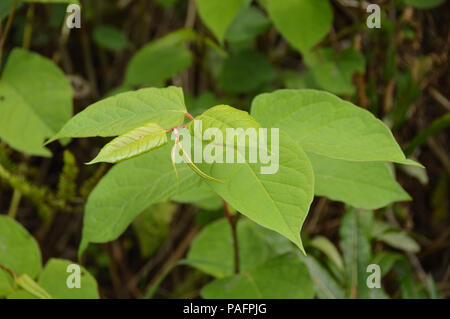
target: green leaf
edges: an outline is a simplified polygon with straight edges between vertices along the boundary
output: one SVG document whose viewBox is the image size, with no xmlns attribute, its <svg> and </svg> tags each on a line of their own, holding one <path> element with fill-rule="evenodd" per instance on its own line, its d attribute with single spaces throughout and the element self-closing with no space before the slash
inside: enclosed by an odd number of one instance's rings
<svg viewBox="0 0 450 319">
<path fill-rule="evenodd" d="M 344 268 L 343 262 L 340 254 L 332 242 L 325 237 L 323 236 L 318 236 L 314 238 L 314 239 L 310 241 L 310 245 L 321 251 L 334 262 L 337 267 L 341 270 L 345 269 Z"/>
<path fill-rule="evenodd" d="M 52 299 L 52 296 L 29 276 L 26 274 L 24 274 L 16 278 L 16 281 L 17 285 L 32 295 L 41 299 Z"/>
<path fill-rule="evenodd" d="M 13 271 L 19 275 L 27 274 L 34 279 L 41 271 L 41 255 L 39 247 L 35 239 L 30 235 L 26 229 L 12 218 L 5 216 L 0 216 L 0 264 L 5 267 Z"/>
<path fill-rule="evenodd" d="M 158 86 L 163 86 L 165 81 L 174 76 L 191 65 L 192 61 L 192 53 L 186 48 L 185 43 L 196 39 L 196 33 L 190 29 L 180 29 L 168 34 L 161 38 L 149 43 L 139 50 L 132 58 L 129 63 L 126 71 L 124 85 L 127 86 L 149 85 Z"/>
<path fill-rule="evenodd" d="M 219 88 L 224 91 L 231 94 L 236 94 L 253 92 L 257 90 L 274 79 L 275 75 L 275 71 L 266 56 L 256 51 L 248 50 L 232 55 L 226 59 L 219 75 Z M 239 78 L 239 82 L 235 80 Z"/>
<path fill-rule="evenodd" d="M 123 50 L 127 48 L 129 44 L 128 40 L 122 31 L 112 26 L 106 25 L 102 25 L 95 28 L 93 32 L 93 39 L 96 43 L 96 44 L 105 49 L 112 51 L 119 51 Z"/>
<path fill-rule="evenodd" d="M 230 25 L 241 7 L 243 6 L 244 0 L 229 0 L 225 1 L 221 0 L 197 0 L 198 13 L 203 21 L 207 27 L 211 29 L 213 33 L 219 41 L 219 42 L 223 43 L 224 37 L 227 30 Z"/>
<path fill-rule="evenodd" d="M 190 203 L 207 210 L 217 210 L 223 206 L 222 202 L 220 198 L 204 180 L 196 187 L 192 189 L 187 190 L 172 197 L 172 200 L 182 203 Z"/>
<path fill-rule="evenodd" d="M 355 90 L 352 79 L 353 74 L 356 72 L 364 73 L 365 69 L 365 60 L 363 55 L 351 47 L 342 51 L 337 55 L 332 48 L 323 48 L 309 52 L 305 52 L 304 55 L 305 62 L 311 70 L 315 81 L 321 89 L 324 89 L 332 93 L 341 95 L 350 94 L 354 94 Z"/>
<path fill-rule="evenodd" d="M 415 240 L 414 240 L 404 232 L 389 231 L 380 234 L 375 238 L 393 247 L 412 253 L 416 253 L 420 251 L 420 247 Z"/>
<path fill-rule="evenodd" d="M 0 137 L 15 149 L 32 155 L 47 156 L 51 155 L 50 151 L 42 146 L 44 139 L 55 134 L 72 115 L 72 89 L 69 82 L 63 73 L 52 61 L 37 54 L 18 49 L 14 49 L 10 54 L 0 81 Z"/>
<path fill-rule="evenodd" d="M 169 236 L 170 224 L 172 218 L 178 207 L 176 204 L 168 202 L 165 203 L 155 204 L 144 210 L 133 222 L 133 227 L 138 237 L 141 254 L 142 257 L 147 258 L 151 256 L 158 248 L 165 239 Z"/>
<path fill-rule="evenodd" d="M 83 226 L 82 241 L 79 252 L 81 254 L 90 242 L 99 243 L 107 242 L 116 239 L 129 225 L 137 215 L 153 204 L 165 202 L 178 193 L 197 186 L 201 182 L 200 177 L 194 174 L 186 164 L 180 164 L 178 168 L 178 180 L 170 162 L 170 153 L 173 143 L 169 143 L 162 147 L 132 159 L 116 164 L 103 178 L 91 193 L 86 204 Z"/>
<path fill-rule="evenodd" d="M 80 266 L 80 288 L 69 288 L 66 281 L 70 280 L 70 275 L 76 273 L 68 271 L 68 266 L 75 264 L 71 261 L 52 258 L 47 263 L 39 278 L 38 284 L 45 289 L 53 298 L 60 299 L 98 299 L 99 296 L 97 283 L 95 279 L 84 267 Z"/>
<path fill-rule="evenodd" d="M 268 4 L 267 9 L 270 16 L 276 27 L 292 46 L 301 52 L 307 51 L 325 37 L 332 25 L 333 17 L 333 13 L 332 8 L 328 0 L 268 0 Z"/>
<path fill-rule="evenodd" d="M 359 212 L 351 208 L 343 217 L 341 226 L 339 231 L 341 240 L 340 244 L 343 254 L 347 280 L 347 286 L 350 299 L 351 298 L 369 298 L 370 289 L 367 287 L 366 282 L 367 275 L 366 270 L 371 260 L 371 249 L 369 240 L 362 228 L 361 223 L 362 215 L 367 212 Z"/>
<path fill-rule="evenodd" d="M 119 136 L 103 147 L 99 154 L 91 161 L 86 164 L 92 164 L 100 162 L 105 162 L 114 163 L 137 156 L 161 146 L 167 143 L 167 135 L 165 130 L 155 123 L 149 123 L 140 127 L 139 127 Z"/>
<path fill-rule="evenodd" d="M 6 271 L 0 268 L 0 298 L 7 296 L 13 290 L 14 282 L 13 277 Z"/>
<path fill-rule="evenodd" d="M 312 280 L 314 284 L 314 288 L 317 295 L 320 299 L 345 299 L 345 294 L 343 290 L 336 281 L 331 275 L 317 260 L 310 256 L 306 256 L 308 257 L 303 257 L 303 261 L 307 266 L 309 270 Z"/>
<path fill-rule="evenodd" d="M 393 252 L 389 251 L 379 251 L 373 258 L 371 263 L 379 265 L 381 270 L 381 276 L 385 276 L 393 267 L 395 263 L 403 259 L 405 257 L 404 256 L 398 253 Z"/>
<path fill-rule="evenodd" d="M 215 280 L 204 287 L 201 292 L 202 297 L 208 299 L 306 299 L 313 298 L 314 294 L 313 283 L 309 274 L 308 268 L 301 261 L 298 255 L 292 253 L 272 258 L 265 263 L 253 269 L 234 276 Z"/>
<path fill-rule="evenodd" d="M 256 119 L 265 127 L 278 127 L 298 142 L 306 152 L 321 155 L 331 158 L 352 161 L 390 161 L 403 164 L 421 165 L 406 159 L 400 148 L 389 129 L 369 112 L 337 97 L 332 94 L 320 91 L 306 90 L 279 90 L 272 93 L 261 94 L 253 100 L 251 114 Z"/>
<path fill-rule="evenodd" d="M 206 273 L 218 278 L 233 275 L 234 269 L 234 251 L 231 227 L 227 219 L 221 219 L 206 226 L 197 236 L 193 242 L 189 251 L 187 258 L 193 266 Z M 240 219 L 237 225 L 237 235 L 239 246 L 240 268 L 241 271 L 252 269 L 266 261 L 268 257 L 268 248 L 258 232 L 257 225 L 245 219 Z"/>
<path fill-rule="evenodd" d="M 312 153 L 307 153 L 313 167 L 315 179 L 315 194 L 319 196 L 325 196 L 333 200 L 342 201 L 354 207 L 366 209 L 378 209 L 396 201 L 412 200 L 411 198 L 395 180 L 386 164 L 381 162 L 355 162 L 339 160 L 334 159 Z"/>
<path fill-rule="evenodd" d="M 11 293 L 7 295 L 7 299 L 39 299 L 39 298 L 27 291 L 22 289 L 18 289 L 11 292 Z"/>
<path fill-rule="evenodd" d="M 2 0 L 0 3 L 0 22 L 6 17 L 10 14 L 12 6 L 14 2 L 14 0 Z M 23 0 L 18 0 L 16 8 L 17 11 L 22 5 L 23 3 Z"/>
<path fill-rule="evenodd" d="M 446 0 L 404 0 L 405 4 L 415 7 L 415 8 L 424 9 L 434 8 L 439 6 L 446 2 L 444 1 Z"/>
<path fill-rule="evenodd" d="M 184 115 L 186 111 L 182 89 L 172 86 L 167 88 L 147 88 L 119 94 L 102 100 L 89 106 L 84 110 L 77 114 L 65 124 L 63 128 L 51 139 L 46 144 L 65 137 L 117 136 L 150 122 L 158 123 L 162 128 L 167 129 L 183 123 Z"/>
<path fill-rule="evenodd" d="M 225 36 L 225 40 L 232 42 L 245 42 L 252 41 L 255 37 L 269 29 L 271 24 L 269 19 L 258 9 L 252 6 L 244 6 L 238 13 L 236 17 L 228 29 Z"/>
<path fill-rule="evenodd" d="M 314 181 L 312 169 L 308 159 L 299 145 L 286 135 L 280 133 L 279 140 L 279 168 L 274 174 L 261 174 L 261 168 L 266 166 L 260 162 L 250 163 L 248 159 L 249 145 L 235 145 L 235 150 L 238 157 L 244 163 L 225 163 L 199 164 L 200 168 L 209 175 L 224 182 L 223 184 L 219 183 L 208 182 L 211 187 L 226 201 L 238 211 L 263 226 L 278 232 L 292 241 L 304 252 L 300 237 L 300 230 L 308 212 L 313 196 L 313 185 Z M 202 132 L 209 128 L 217 128 L 223 132 L 224 140 L 227 140 L 226 128 L 241 128 L 245 130 L 249 128 L 260 128 L 259 124 L 246 112 L 240 111 L 229 106 L 221 105 L 212 108 L 195 119 L 202 121 Z M 268 133 L 266 150 L 270 157 L 274 151 L 271 141 L 272 137 Z M 217 146 L 224 147 L 223 154 L 230 145 Z M 188 126 L 192 129 L 193 123 Z M 263 147 L 258 150 L 262 151 Z"/>
</svg>

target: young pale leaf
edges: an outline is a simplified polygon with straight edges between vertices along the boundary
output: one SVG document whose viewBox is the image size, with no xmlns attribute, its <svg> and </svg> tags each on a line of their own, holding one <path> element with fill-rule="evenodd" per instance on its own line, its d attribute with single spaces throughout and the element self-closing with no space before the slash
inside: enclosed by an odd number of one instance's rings
<svg viewBox="0 0 450 319">
<path fill-rule="evenodd" d="M 243 6 L 244 0 L 229 0 L 225 1 L 221 0 L 197 0 L 198 11 L 201 18 L 205 24 L 209 27 L 220 42 L 222 43 L 226 32 L 239 10 Z"/>
<path fill-rule="evenodd" d="M 313 197 L 314 179 L 310 162 L 301 148 L 295 141 L 280 132 L 279 141 L 278 170 L 272 174 L 262 174 L 261 168 L 267 166 L 258 161 L 252 164 L 248 159 L 249 145 L 234 145 L 237 156 L 243 162 L 231 163 L 207 163 L 197 164 L 200 168 L 209 175 L 224 182 L 223 184 L 208 182 L 211 187 L 226 201 L 232 205 L 236 210 L 263 226 L 276 231 L 292 241 L 304 252 L 300 237 L 300 230 L 308 212 Z M 223 132 L 224 140 L 227 140 L 226 128 L 257 129 L 261 126 L 246 112 L 240 111 L 228 106 L 221 105 L 212 108 L 195 119 L 202 121 L 202 129 L 217 128 Z M 267 146 L 262 145 L 261 151 L 265 150 L 271 157 L 273 148 L 271 142 L 272 138 L 267 137 Z M 221 145 L 225 154 L 230 145 Z M 194 125 L 190 124 L 191 130 Z"/>
<path fill-rule="evenodd" d="M 167 143 L 167 135 L 165 130 L 155 123 L 149 123 L 145 125 L 134 129 L 114 139 L 102 148 L 97 157 L 87 164 L 92 164 L 100 162 L 105 162 L 114 163 L 137 156 L 144 153 L 159 147 Z"/>
<path fill-rule="evenodd" d="M 181 88 L 171 86 L 167 88 L 146 88 L 134 91 L 119 94 L 105 99 L 91 105 L 84 110 L 77 114 L 65 124 L 63 128 L 51 139 L 46 144 L 65 137 L 117 136 L 150 122 L 158 123 L 162 128 L 167 129 L 182 124 L 186 110 L 184 102 L 183 92 Z"/>
<path fill-rule="evenodd" d="M 0 138 L 4 140 L 15 149 L 32 155 L 47 156 L 51 155 L 50 151 L 42 146 L 44 139 L 55 134 L 72 115 L 72 89 L 69 82 L 61 70 L 51 61 L 35 53 L 28 52 L 21 49 L 13 49 L 7 61 L 0 83 Z"/>
<path fill-rule="evenodd" d="M 34 296 L 35 296 L 41 299 L 52 299 L 52 296 L 42 287 L 37 283 L 29 276 L 27 274 L 23 274 L 16 278 L 16 282 L 18 286 Z"/>
<path fill-rule="evenodd" d="M 348 293 L 347 297 L 354 298 L 369 298 L 370 289 L 367 286 L 366 282 L 367 274 L 366 270 L 371 260 L 371 249 L 369 240 L 363 230 L 362 223 L 363 216 L 360 214 L 368 214 L 372 212 L 359 212 L 354 209 L 350 209 L 343 217 L 339 232 L 340 234 L 340 244 L 343 254 L 346 273 L 346 277 Z"/>
<path fill-rule="evenodd" d="M 385 124 L 375 117 L 368 111 L 358 107 L 351 103 L 343 100 L 332 94 L 326 92 L 304 89 L 306 90 L 279 90 L 272 93 L 261 94 L 252 101 L 251 115 L 265 127 L 278 127 L 299 143 L 306 152 L 337 159 L 352 161 L 389 161 L 403 164 L 420 165 L 406 158 L 390 131 Z"/>
<path fill-rule="evenodd" d="M 41 255 L 39 247 L 35 239 L 30 235 L 26 229 L 13 219 L 9 217 L 0 215 L 0 265 L 1 265 L 13 271 L 18 275 L 27 274 L 34 279 L 40 272 L 41 270 Z"/>
<path fill-rule="evenodd" d="M 113 26 L 106 25 L 102 25 L 95 28 L 93 32 L 93 39 L 96 43 L 96 44 L 105 49 L 112 51 L 120 51 L 124 49 L 129 46 L 129 42 L 125 35 L 122 31 L 118 29 Z"/>
<path fill-rule="evenodd" d="M 283 36 L 285 37 L 292 46 L 301 52 L 307 51 L 321 40 L 328 32 L 332 25 L 333 15 L 332 8 L 328 0 L 268 0 L 267 10 L 275 25 Z"/>
<path fill-rule="evenodd" d="M 146 45 L 137 52 L 131 59 L 126 71 L 124 85 L 127 86 L 148 85 L 157 86 L 163 86 L 164 82 L 181 71 L 189 67 L 192 62 L 192 54 L 185 45 L 186 42 L 196 39 L 196 33 L 190 29 L 180 29 L 166 35 Z"/>
<path fill-rule="evenodd" d="M 225 218 L 207 225 L 198 235 L 193 242 L 189 251 L 187 258 L 191 265 L 212 276 L 219 278 L 233 275 L 234 269 L 234 255 L 232 234 L 229 223 Z M 269 256 L 269 252 L 266 244 L 258 232 L 256 224 L 246 219 L 242 219 L 238 221 L 237 232 L 239 243 L 240 271 L 246 271 L 252 269 L 266 261 Z"/>
<path fill-rule="evenodd" d="M 72 261 L 52 258 L 48 261 L 41 274 L 37 283 L 50 294 L 53 298 L 60 299 L 98 299 L 99 296 L 97 283 L 95 279 L 84 267 L 80 266 L 80 287 L 71 288 L 67 286 L 67 282 L 71 282 L 70 279 L 71 274 L 75 275 L 75 270 L 69 271 L 70 270 L 69 266 L 75 264 Z"/>
<path fill-rule="evenodd" d="M 91 193 L 87 201 L 83 224 L 82 243 L 79 250 L 81 254 L 90 242 L 99 243 L 107 242 L 116 239 L 129 225 L 137 215 L 152 204 L 164 202 L 177 194 L 197 186 L 201 182 L 201 178 L 194 173 L 186 164 L 180 164 L 178 168 L 178 180 L 173 170 L 170 160 L 170 153 L 173 143 L 169 143 L 153 151 L 117 164 L 107 173 Z"/>
<path fill-rule="evenodd" d="M 265 263 L 253 269 L 234 276 L 215 280 L 204 287 L 201 292 L 202 297 L 208 299 L 307 299 L 314 298 L 314 291 L 313 284 L 308 269 L 300 259 L 298 255 L 294 253 L 290 253 L 270 259 Z"/>
<path fill-rule="evenodd" d="M 315 179 L 315 194 L 321 196 L 325 196 L 333 200 L 342 201 L 354 207 L 366 209 L 378 209 L 396 201 L 402 201 L 411 200 L 411 198 L 395 180 L 386 164 L 382 162 L 354 162 L 334 159 L 312 153 L 307 153 L 313 167 Z"/>
</svg>

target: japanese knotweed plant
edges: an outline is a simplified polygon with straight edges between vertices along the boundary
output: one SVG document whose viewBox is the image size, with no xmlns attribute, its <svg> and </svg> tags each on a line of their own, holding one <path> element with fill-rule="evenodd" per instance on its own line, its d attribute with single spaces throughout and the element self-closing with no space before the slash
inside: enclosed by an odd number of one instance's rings
<svg viewBox="0 0 450 319">
<path fill-rule="evenodd" d="M 245 161 L 233 163 L 193 163 L 191 157 L 185 156 L 185 163 L 174 164 L 174 152 L 184 153 L 179 138 L 171 139 L 166 136 L 187 129 L 197 138 L 208 141 L 212 138 L 194 131 L 193 118 L 186 109 L 182 89 L 175 87 L 162 88 L 148 88 L 122 93 L 95 103 L 73 117 L 48 143 L 64 138 L 101 137 L 115 136 L 90 163 L 103 162 L 118 162 L 99 183 L 90 195 L 86 206 L 80 255 L 90 243 L 100 243 L 113 240 L 123 233 L 137 215 L 153 204 L 170 200 L 194 203 L 205 199 L 218 197 L 251 220 L 286 237 L 304 252 L 300 232 L 314 195 L 324 196 L 364 209 L 376 209 L 394 201 L 409 200 L 409 195 L 395 182 L 387 162 L 410 165 L 420 165 L 406 158 L 389 129 L 369 112 L 329 93 L 313 90 L 281 90 L 259 95 L 253 100 L 250 113 L 225 105 L 212 107 L 194 119 L 201 120 L 203 132 L 209 128 L 217 128 L 225 137 L 228 128 L 256 128 L 279 128 L 279 168 L 274 174 L 261 174 L 262 163 Z M 235 147 L 236 152 L 245 151 L 248 145 L 243 148 Z M 267 151 L 274 147 L 269 143 Z"/>
</svg>

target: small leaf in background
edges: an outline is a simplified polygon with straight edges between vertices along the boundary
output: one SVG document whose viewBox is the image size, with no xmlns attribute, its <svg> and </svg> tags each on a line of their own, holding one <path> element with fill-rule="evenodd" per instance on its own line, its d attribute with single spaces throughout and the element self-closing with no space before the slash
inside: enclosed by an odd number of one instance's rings
<svg viewBox="0 0 450 319">
<path fill-rule="evenodd" d="M 378 162 L 355 162 L 339 160 L 330 158 L 312 153 L 307 153 L 313 167 L 315 179 L 315 195 L 325 196 L 333 200 L 342 201 L 354 207 L 366 209 L 377 209 L 396 201 L 404 201 L 411 200 L 411 198 L 396 181 L 387 167 L 386 163 Z M 416 167 L 414 166 L 404 166 L 407 167 Z"/>
<path fill-rule="evenodd" d="M 285 89 L 259 95 L 252 101 L 251 114 L 264 127 L 278 127 L 301 145 L 306 152 L 321 155 L 332 158 L 353 161 L 390 161 L 403 164 L 414 165 L 421 165 L 407 159 L 390 131 L 383 122 L 373 116 L 370 112 L 327 92 L 306 89 L 302 90 L 289 90 Z"/>
<path fill-rule="evenodd" d="M 239 10 L 244 4 L 244 0 L 229 0 L 225 1 L 221 0 L 197 0 L 198 12 L 205 25 L 212 30 L 213 33 L 219 41 L 221 43 L 223 43 L 224 37 L 226 32 Z"/>
<path fill-rule="evenodd" d="M 413 6 L 413 7 L 421 9 L 425 9 L 434 8 L 439 6 L 446 2 L 444 1 L 446 0 L 404 0 L 404 3 L 407 5 Z"/>
<path fill-rule="evenodd" d="M 33 278 L 37 277 L 41 270 L 41 253 L 37 242 L 28 232 L 25 228 L 13 219 L 6 216 L 0 216 L 0 264 L 5 267 L 13 271 L 19 275 L 26 274 Z"/>
<path fill-rule="evenodd" d="M 366 235 L 361 226 L 361 215 L 367 212 L 359 212 L 354 209 L 350 209 L 343 217 L 339 232 L 340 234 L 340 246 L 343 253 L 347 282 L 347 297 L 352 298 L 361 298 L 368 299 L 370 291 L 366 284 L 367 274 L 366 270 L 371 260 L 371 248 L 369 240 Z"/>
<path fill-rule="evenodd" d="M 129 44 L 128 40 L 122 31 L 112 26 L 106 25 L 102 25 L 95 28 L 93 32 L 93 39 L 96 43 L 98 45 L 103 48 L 107 50 L 114 51 L 119 51 L 123 50 L 127 48 Z"/>
<path fill-rule="evenodd" d="M 88 163 L 86 164 L 92 164 L 100 162 L 105 162 L 114 163 L 134 157 L 159 147 L 167 143 L 167 132 L 155 123 L 149 123 L 136 128 L 114 139 L 103 147 L 97 157 Z"/>
<path fill-rule="evenodd" d="M 54 135 L 72 115 L 72 88 L 64 73 L 50 60 L 39 55 L 16 48 L 10 53 L 0 81 L 0 138 L 4 139 L 11 147 L 32 155 L 47 156 L 51 155 L 50 151 L 42 146 L 45 138 Z"/>
<path fill-rule="evenodd" d="M 376 237 L 379 240 L 393 247 L 412 253 L 416 253 L 420 251 L 420 247 L 415 240 L 414 240 L 403 231 L 389 231 L 381 234 Z"/>
<path fill-rule="evenodd" d="M 128 64 L 124 82 L 125 86 L 137 86 L 142 85 L 163 86 L 164 82 L 190 66 L 192 62 L 192 54 L 185 44 L 190 41 L 193 41 L 196 37 L 196 33 L 190 29 L 179 29 L 168 34 L 163 37 L 149 43 L 136 52 Z"/>
<path fill-rule="evenodd" d="M 55 299 L 98 299 L 99 296 L 97 283 L 95 279 L 84 267 L 80 266 L 80 288 L 69 288 L 67 285 L 67 280 L 71 273 L 67 271 L 67 267 L 72 264 L 75 264 L 72 261 L 52 258 L 48 261 L 39 278 L 38 284 L 43 288 Z"/>
<path fill-rule="evenodd" d="M 305 52 L 310 49 L 326 36 L 332 26 L 333 16 L 332 8 L 328 0 L 268 0 L 267 10 L 275 25 L 280 32 L 292 46 L 301 52 Z"/>
<path fill-rule="evenodd" d="M 309 270 L 312 280 L 314 284 L 314 288 L 318 298 L 323 299 L 345 299 L 345 294 L 344 290 L 340 286 L 326 268 L 321 265 L 317 260 L 310 256 L 301 258 L 307 266 Z"/>
<path fill-rule="evenodd" d="M 306 299 L 314 297 L 314 292 L 313 283 L 309 273 L 308 269 L 300 259 L 298 255 L 294 253 L 290 253 L 270 259 L 265 263 L 255 268 L 233 276 L 215 280 L 207 285 L 200 291 L 203 298 L 212 299 Z"/>
<path fill-rule="evenodd" d="M 3 0 L 1 1 L 0 2 L 0 22 L 6 17 L 10 14 L 12 6 L 15 0 Z M 16 7 L 16 11 L 17 10 L 23 5 L 24 0 L 18 0 Z"/>
<path fill-rule="evenodd" d="M 344 269 L 343 261 L 341 256 L 339 252 L 332 242 L 325 237 L 323 236 L 318 236 L 316 237 L 310 241 L 310 245 L 315 248 L 323 252 L 327 257 L 331 259 L 340 270 Z"/>
<path fill-rule="evenodd" d="M 271 82 L 275 76 L 275 70 L 266 56 L 256 51 L 244 51 L 232 55 L 224 61 L 224 64 L 219 75 L 219 88 L 224 91 L 231 94 L 250 93 L 254 92 L 261 88 L 262 86 Z M 239 78 L 239 82 L 235 80 Z"/>
<path fill-rule="evenodd" d="M 255 37 L 269 29 L 271 24 L 270 20 L 258 9 L 252 6 L 245 6 L 237 13 L 236 17 L 228 29 L 225 35 L 225 39 L 230 42 L 245 42 L 252 41 Z"/>
<path fill-rule="evenodd" d="M 170 225 L 172 218 L 177 209 L 177 205 L 169 202 L 156 204 L 144 210 L 133 222 L 133 227 L 138 237 L 141 254 L 142 257 L 147 258 L 152 255 L 169 235 Z"/>
<path fill-rule="evenodd" d="M 233 241 L 231 227 L 228 220 L 222 218 L 205 227 L 194 240 L 189 251 L 187 258 L 193 266 L 206 273 L 218 278 L 232 275 L 234 270 L 234 258 Z M 237 235 L 239 243 L 240 270 L 245 271 L 253 268 L 263 263 L 268 257 L 268 249 L 266 244 L 256 231 L 258 226 L 245 219 L 240 219 L 237 225 Z"/>
<path fill-rule="evenodd" d="M 158 123 L 163 129 L 168 129 L 174 126 L 182 124 L 186 110 L 184 102 L 184 97 L 181 88 L 172 86 L 165 88 L 147 88 L 123 93 L 104 99 L 89 106 L 69 120 L 58 133 L 49 140 L 47 144 L 58 139 L 66 137 L 83 137 L 100 136 L 104 137 L 117 136 L 150 122 Z"/>
<path fill-rule="evenodd" d="M 189 95 L 185 95 L 186 105 L 188 110 L 191 115 L 195 117 L 201 114 L 206 111 L 210 108 L 217 105 L 225 104 L 229 104 L 229 99 L 216 97 L 212 92 L 207 91 L 197 96 Z"/>
<path fill-rule="evenodd" d="M 345 49 L 339 53 L 335 53 L 332 48 L 322 48 L 320 49 L 311 51 L 304 54 L 305 63 L 307 64 L 311 71 L 315 81 L 319 86 L 319 87 L 332 93 L 341 95 L 350 94 L 354 94 L 355 90 L 352 79 L 353 74 L 357 72 L 364 73 L 365 69 L 365 60 L 363 55 L 354 49 L 352 48 Z"/>
<path fill-rule="evenodd" d="M 377 253 L 374 256 L 371 263 L 376 264 L 380 266 L 381 274 L 382 278 L 384 276 L 392 269 L 396 262 L 403 260 L 405 258 L 402 254 L 394 252 L 388 251 L 381 251 Z"/>
</svg>

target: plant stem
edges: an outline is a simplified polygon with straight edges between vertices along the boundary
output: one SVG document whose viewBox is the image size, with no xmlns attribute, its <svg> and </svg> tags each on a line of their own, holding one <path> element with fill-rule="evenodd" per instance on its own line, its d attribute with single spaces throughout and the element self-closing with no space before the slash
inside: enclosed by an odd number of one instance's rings
<svg viewBox="0 0 450 319">
<path fill-rule="evenodd" d="M 26 19 L 26 24 L 24 32 L 23 41 L 23 49 L 25 50 L 29 50 L 31 43 L 34 15 L 34 4 L 30 3 L 27 10 Z"/>
<path fill-rule="evenodd" d="M 8 212 L 8 216 L 14 219 L 15 219 L 20 202 L 22 195 L 22 194 L 19 190 L 15 189 L 14 190 L 10 205 Z"/>
<path fill-rule="evenodd" d="M 3 48 L 10 30 L 14 16 L 15 10 L 17 6 L 18 0 L 14 0 L 13 5 L 12 3 L 11 11 L 6 24 L 5 30 L 1 38 L 0 43 L 0 69 L 1 71 L 2 62 Z"/>
<path fill-rule="evenodd" d="M 234 256 L 234 270 L 235 274 L 239 274 L 240 270 L 239 250 L 237 234 L 237 218 L 233 219 L 233 218 L 230 213 L 228 205 L 225 200 L 222 199 L 227 220 L 229 221 L 231 227 L 232 233 L 233 244 Z"/>
</svg>

